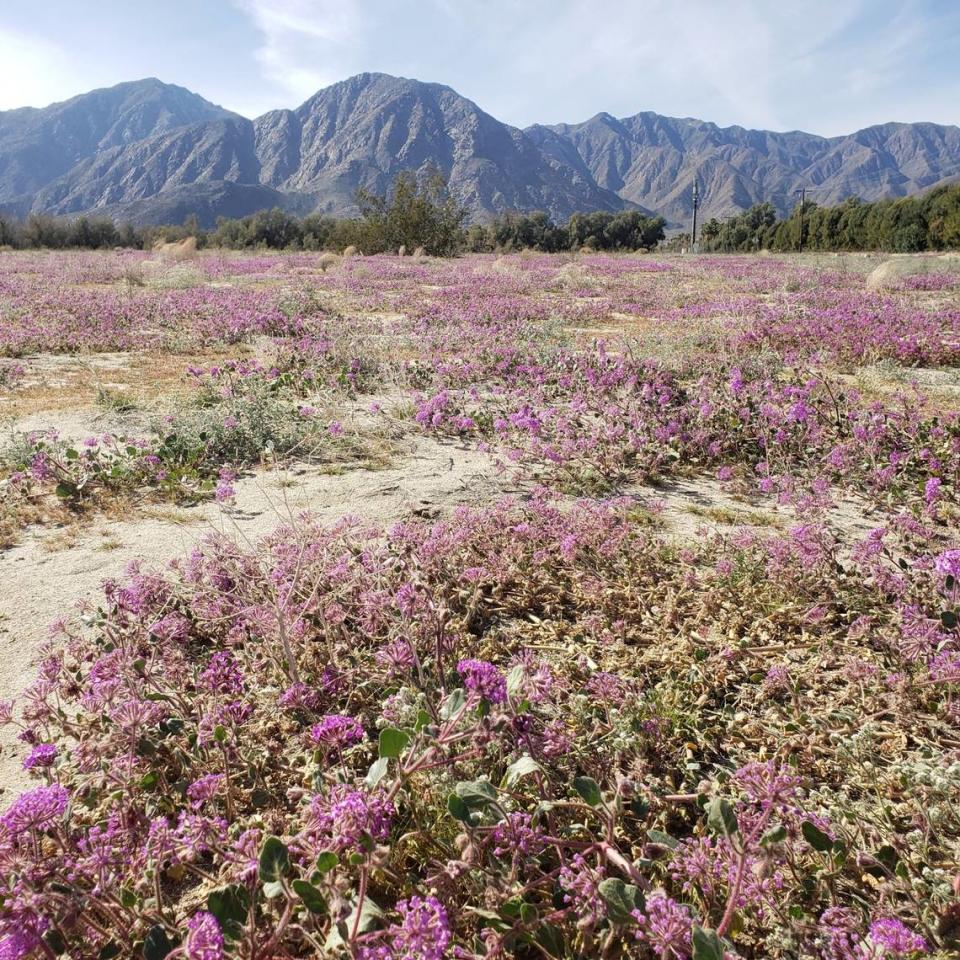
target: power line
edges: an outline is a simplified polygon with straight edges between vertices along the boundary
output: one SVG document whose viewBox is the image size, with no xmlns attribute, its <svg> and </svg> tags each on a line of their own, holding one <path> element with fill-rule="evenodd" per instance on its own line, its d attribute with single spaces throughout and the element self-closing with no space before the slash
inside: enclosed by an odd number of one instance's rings
<svg viewBox="0 0 960 960">
<path fill-rule="evenodd" d="M 695 249 L 696 241 L 697 219 L 697 215 L 699 204 L 699 190 L 698 181 L 695 177 L 693 187 L 693 215 L 691 241 L 691 249 Z"/>
<path fill-rule="evenodd" d="M 804 215 L 806 193 L 808 188 L 804 187 L 794 191 L 795 194 L 800 196 L 801 200 L 800 199 L 799 227 L 800 225 L 798 248 L 798 253 L 802 253 L 803 245 L 803 237 Z"/>
</svg>

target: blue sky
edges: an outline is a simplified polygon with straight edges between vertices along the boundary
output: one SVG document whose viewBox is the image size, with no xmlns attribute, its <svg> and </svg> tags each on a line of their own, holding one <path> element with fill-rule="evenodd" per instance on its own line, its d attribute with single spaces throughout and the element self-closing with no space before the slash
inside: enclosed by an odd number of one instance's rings
<svg viewBox="0 0 960 960">
<path fill-rule="evenodd" d="M 396 0 L 30 0 L 0 0 L 0 109 L 44 105 L 99 86 L 152 75 L 188 87 L 215 102 L 251 117 L 280 106 L 295 107 L 319 88 L 361 71 L 378 71 L 448 84 L 500 119 L 516 125 L 583 120 L 602 110 L 622 117 L 642 110 L 778 130 L 801 129 L 830 136 L 888 120 L 960 123 L 960 0 L 828 0 Z"/>
</svg>

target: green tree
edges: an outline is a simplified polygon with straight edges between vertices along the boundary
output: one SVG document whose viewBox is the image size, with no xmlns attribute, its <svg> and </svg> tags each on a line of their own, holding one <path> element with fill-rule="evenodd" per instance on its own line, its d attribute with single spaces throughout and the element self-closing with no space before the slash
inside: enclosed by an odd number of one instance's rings
<svg viewBox="0 0 960 960">
<path fill-rule="evenodd" d="M 437 256 L 453 256 L 459 249 L 463 240 L 463 226 L 468 214 L 467 209 L 451 196 L 442 174 L 434 171 L 419 179 L 413 172 L 406 171 L 398 174 L 387 196 L 377 196 L 362 188 L 357 193 L 357 201 L 364 224 L 366 237 L 365 252 L 371 253 L 398 249 L 401 245 L 412 251 L 420 246 L 429 254 Z"/>
</svg>

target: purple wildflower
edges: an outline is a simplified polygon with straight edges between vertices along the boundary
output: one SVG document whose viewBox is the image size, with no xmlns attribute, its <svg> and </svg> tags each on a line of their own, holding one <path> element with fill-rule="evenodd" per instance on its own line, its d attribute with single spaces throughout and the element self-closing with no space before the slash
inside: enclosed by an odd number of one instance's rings
<svg viewBox="0 0 960 960">
<path fill-rule="evenodd" d="M 397 909 L 401 916 L 401 924 L 392 924 L 382 935 L 388 943 L 362 948 L 358 951 L 358 960 L 441 960 L 445 957 L 452 939 L 448 915 L 444 907 L 437 898 L 430 896 L 424 898 L 415 896 L 397 903 Z"/>
<path fill-rule="evenodd" d="M 331 714 L 324 717 L 310 729 L 310 738 L 314 743 L 332 746 L 343 747 L 361 741 L 365 736 L 362 726 L 355 718 L 340 714 Z"/>
<path fill-rule="evenodd" d="M 478 694 L 492 704 L 497 704 L 505 702 L 507 698 L 507 692 L 506 681 L 502 673 L 490 662 L 473 659 L 463 659 L 457 665 L 457 671 L 461 676 L 467 689 Z"/>
<path fill-rule="evenodd" d="M 775 665 L 770 668 L 767 673 L 762 684 L 764 693 L 770 696 L 785 692 L 789 690 L 790 682 L 790 677 L 788 669 L 782 665 Z"/>
<path fill-rule="evenodd" d="M 199 682 L 201 687 L 209 692 L 230 693 L 241 693 L 244 689 L 244 682 L 243 675 L 232 654 L 228 650 L 215 653 L 206 669 L 200 675 Z"/>
<path fill-rule="evenodd" d="M 452 939 L 447 912 L 441 903 L 433 895 L 426 898 L 414 896 L 407 900 L 398 902 L 397 908 L 403 920 L 400 926 L 392 926 L 387 934 L 392 941 L 394 955 L 402 960 L 442 960 Z"/>
<path fill-rule="evenodd" d="M 64 813 L 69 801 L 69 794 L 66 789 L 58 785 L 39 787 L 20 795 L 0 818 L 0 823 L 15 835 L 31 830 L 42 830 L 50 828 Z"/>
<path fill-rule="evenodd" d="M 324 849 L 340 851 L 352 849 L 362 853 L 370 839 L 376 842 L 386 840 L 389 835 L 395 811 L 392 803 L 381 793 L 370 794 L 359 790 L 351 790 L 347 784 L 340 784 L 333 787 L 327 796 L 315 796 L 311 803 L 309 817 L 301 838 L 318 852 Z"/>
<path fill-rule="evenodd" d="M 52 744 L 38 744 L 33 748 L 28 756 L 24 759 L 23 764 L 24 769 L 44 768 L 52 766 L 55 761 L 57 754 L 57 747 Z"/>
<path fill-rule="evenodd" d="M 148 627 L 149 633 L 161 640 L 174 641 L 184 641 L 188 639 L 191 626 L 190 621 L 180 614 L 172 611 Z"/>
<path fill-rule="evenodd" d="M 215 498 L 217 502 L 222 503 L 228 502 L 234 500 L 236 496 L 236 490 L 229 481 L 223 479 L 219 480 L 215 490 Z"/>
<path fill-rule="evenodd" d="M 591 926 L 606 918 L 606 908 L 598 888 L 604 877 L 601 871 L 589 865 L 581 854 L 576 854 L 569 864 L 561 868 L 559 875 L 560 884 L 565 892 L 564 900 L 567 905 L 572 907 L 578 917 L 578 926 Z"/>
<path fill-rule="evenodd" d="M 279 704 L 286 709 L 305 709 L 313 711 L 318 710 L 322 702 L 320 693 L 302 682 L 298 682 L 285 689 L 279 697 Z"/>
<path fill-rule="evenodd" d="M 950 576 L 956 580 L 960 580 L 960 549 L 952 549 L 943 552 L 935 558 L 935 571 L 945 577 Z"/>
<path fill-rule="evenodd" d="M 510 814 L 493 829 L 492 836 L 495 845 L 493 853 L 497 856 L 505 856 L 524 857 L 537 855 L 544 848 L 543 833 L 539 828 L 533 826 L 531 815 L 515 812 Z"/>
<path fill-rule="evenodd" d="M 646 917 L 639 911 L 633 911 L 632 915 L 638 924 L 636 938 L 647 942 L 654 953 L 661 960 L 687 960 L 691 954 L 692 945 L 691 938 L 692 919 L 688 907 L 662 894 L 650 896 L 646 903 Z"/>
<path fill-rule="evenodd" d="M 927 952 L 928 946 L 924 938 L 908 929 L 898 918 L 879 918 L 871 924 L 868 937 L 870 943 L 884 948 L 888 955 L 897 958 L 920 952 Z"/>
<path fill-rule="evenodd" d="M 205 804 L 216 796 L 224 779 L 223 774 L 208 774 L 193 782 L 187 789 L 187 795 L 193 809 L 200 810 Z"/>
<path fill-rule="evenodd" d="M 222 960 L 224 943 L 223 936 L 216 918 L 210 912 L 202 911 L 191 917 L 187 922 L 188 933 L 184 948 L 185 956 L 190 960 Z"/>
</svg>

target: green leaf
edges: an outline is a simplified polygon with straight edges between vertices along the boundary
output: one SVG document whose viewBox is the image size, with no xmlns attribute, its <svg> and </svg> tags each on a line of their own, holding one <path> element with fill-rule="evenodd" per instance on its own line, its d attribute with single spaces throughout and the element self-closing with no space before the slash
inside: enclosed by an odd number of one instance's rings
<svg viewBox="0 0 960 960">
<path fill-rule="evenodd" d="M 387 728 L 382 730 L 379 735 L 379 754 L 380 758 L 398 758 L 410 742 L 410 736 L 402 730 L 394 728 Z"/>
<path fill-rule="evenodd" d="M 371 932 L 384 917 L 384 912 L 368 895 L 364 900 L 359 913 L 358 933 Z M 355 905 L 345 924 L 347 931 L 352 930 L 357 913 L 357 909 Z"/>
<path fill-rule="evenodd" d="M 368 788 L 373 789 L 383 778 L 388 773 L 389 760 L 386 756 L 382 756 L 372 764 L 369 769 L 365 778 L 365 782 Z"/>
<path fill-rule="evenodd" d="M 677 849 L 679 841 L 669 834 L 663 831 L 655 829 L 650 829 L 646 834 L 652 843 L 666 847 L 671 850 Z"/>
<path fill-rule="evenodd" d="M 521 920 L 524 924 L 531 925 L 537 920 L 539 914 L 535 905 L 530 903 L 525 902 L 521 904 L 520 913 Z"/>
<path fill-rule="evenodd" d="M 155 925 L 148 932 L 144 941 L 143 952 L 144 960 L 163 960 L 173 951 L 174 947 L 161 926 Z"/>
<path fill-rule="evenodd" d="M 417 719 L 414 725 L 414 730 L 418 733 L 431 725 L 431 715 L 426 711 L 421 708 L 418 712 Z"/>
<path fill-rule="evenodd" d="M 464 689 L 458 688 L 451 692 L 444 701 L 441 707 L 440 714 L 441 719 L 447 720 L 456 715 L 462 709 L 466 702 L 466 695 Z"/>
<path fill-rule="evenodd" d="M 469 825 L 472 825 L 472 820 L 470 810 L 466 803 L 456 793 L 451 793 L 448 797 L 447 806 L 448 812 L 456 819 Z"/>
<path fill-rule="evenodd" d="M 48 945 L 50 949 L 54 951 L 54 954 L 58 956 L 66 952 L 67 946 L 62 935 L 56 928 L 51 928 L 44 932 L 42 939 L 44 943 Z"/>
<path fill-rule="evenodd" d="M 226 887 L 211 891 L 207 898 L 207 909 L 218 921 L 226 937 L 230 939 L 237 939 L 242 935 L 243 925 L 247 920 L 250 903 L 249 893 L 245 886 L 238 884 L 233 884 Z"/>
<path fill-rule="evenodd" d="M 942 624 L 946 629 L 951 630 L 957 627 L 958 623 L 958 618 L 957 614 L 951 611 L 944 610 L 940 614 L 940 619 Z"/>
<path fill-rule="evenodd" d="M 543 767 L 528 755 L 524 755 L 508 767 L 502 781 L 502 786 L 506 788 L 511 788 L 522 778 L 527 775 L 539 772 L 543 772 Z"/>
<path fill-rule="evenodd" d="M 62 482 L 61 482 L 56 485 L 55 494 L 59 499 L 67 499 L 73 496 L 75 489 L 72 485 Z"/>
<path fill-rule="evenodd" d="M 766 831 L 760 839 L 760 846 L 765 847 L 782 842 L 786 837 L 787 832 L 785 826 L 781 825 L 777 825 Z"/>
<path fill-rule="evenodd" d="M 327 873 L 333 870 L 338 865 L 338 855 L 333 851 L 323 851 L 318 855 L 316 863 L 316 869 L 321 873 Z"/>
<path fill-rule="evenodd" d="M 456 784 L 454 789 L 456 794 L 472 807 L 484 808 L 497 799 L 497 790 L 489 781 L 479 780 L 475 781 L 461 781 Z"/>
<path fill-rule="evenodd" d="M 562 931 L 552 924 L 542 923 L 537 929 L 534 939 L 549 956 L 559 958 L 567 957 L 566 944 Z"/>
<path fill-rule="evenodd" d="M 268 836 L 263 843 L 259 858 L 259 877 L 262 882 L 268 883 L 277 881 L 288 872 L 290 866 L 289 853 L 287 848 L 277 836 Z"/>
<path fill-rule="evenodd" d="M 589 777 L 576 777 L 573 782 L 574 788 L 583 800 L 591 806 L 598 806 L 602 801 L 602 795 L 599 786 L 596 781 Z"/>
<path fill-rule="evenodd" d="M 608 915 L 613 923 L 625 923 L 631 919 L 631 911 L 643 908 L 644 902 L 643 895 L 639 888 L 616 878 L 605 878 L 598 886 L 598 891 L 608 909 Z"/>
<path fill-rule="evenodd" d="M 692 928 L 692 941 L 693 951 L 692 956 L 693 960 L 724 960 L 725 951 L 722 941 L 715 931 L 703 928 L 695 924 Z"/>
<path fill-rule="evenodd" d="M 476 825 L 479 819 L 477 815 L 487 810 L 497 800 L 497 792 L 495 787 L 487 781 L 462 781 L 455 784 L 454 792 L 448 799 L 448 810 L 454 818 L 470 825 Z"/>
<path fill-rule="evenodd" d="M 151 790 L 156 786 L 159 781 L 159 774 L 155 771 L 150 771 L 142 777 L 139 782 L 140 789 Z"/>
<path fill-rule="evenodd" d="M 801 831 L 804 838 L 810 845 L 814 849 L 819 852 L 826 852 L 832 849 L 833 842 L 829 836 L 822 831 L 812 821 L 806 820 L 802 823 Z"/>
<path fill-rule="evenodd" d="M 715 797 L 706 806 L 708 828 L 714 833 L 729 837 L 735 835 L 739 829 L 736 814 L 731 803 L 724 798 Z"/>
<path fill-rule="evenodd" d="M 113 960 L 111 959 L 121 954 L 121 946 L 114 941 L 111 941 L 103 947 L 102 947 L 98 954 L 98 960 Z"/>
<path fill-rule="evenodd" d="M 867 865 L 866 871 L 874 876 L 883 877 L 890 873 L 894 872 L 898 864 L 899 856 L 895 848 L 890 845 L 883 845 L 873 855 L 875 863 Z"/>
<path fill-rule="evenodd" d="M 294 891 L 304 904 L 309 912 L 316 914 L 325 914 L 327 911 L 327 905 L 325 899 L 319 890 L 307 881 L 301 879 L 293 880 L 292 886 Z"/>
<path fill-rule="evenodd" d="M 508 901 L 505 901 L 501 906 L 501 913 L 506 917 L 513 919 L 519 918 L 523 904 L 522 900 L 516 897 Z"/>
</svg>

